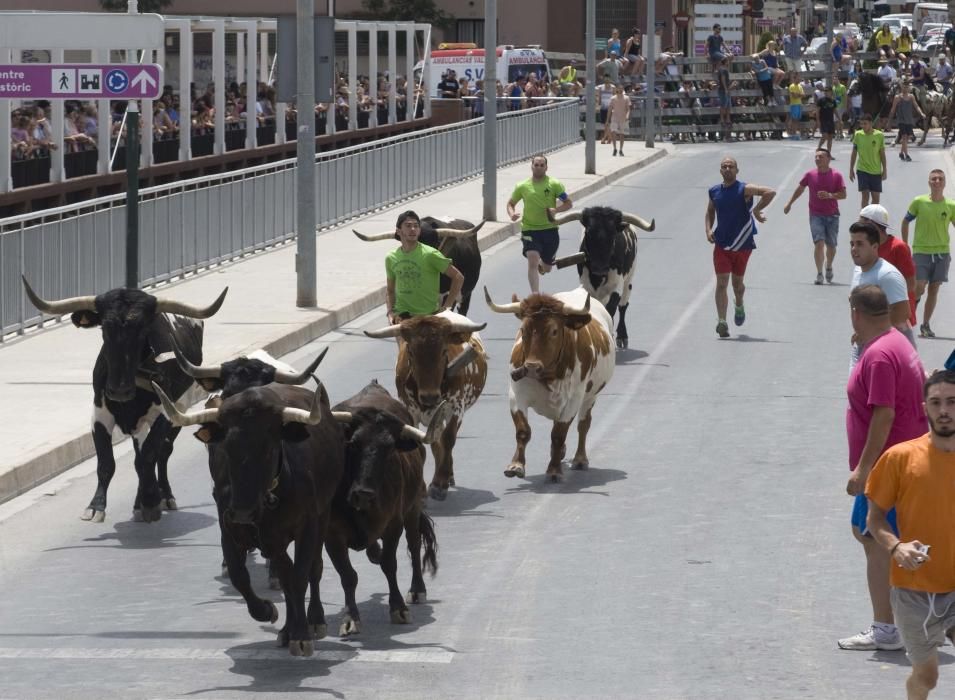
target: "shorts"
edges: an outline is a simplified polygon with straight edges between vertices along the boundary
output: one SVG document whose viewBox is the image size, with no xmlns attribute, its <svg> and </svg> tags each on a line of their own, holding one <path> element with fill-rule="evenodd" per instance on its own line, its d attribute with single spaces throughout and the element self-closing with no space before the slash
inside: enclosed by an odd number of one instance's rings
<svg viewBox="0 0 955 700">
<path fill-rule="evenodd" d="M 640 55 L 629 54 L 625 54 L 625 58 L 629 63 L 633 63 L 633 64 L 637 63 L 640 59 Z"/>
<path fill-rule="evenodd" d="M 933 594 L 921 591 L 892 587 L 890 594 L 890 599 L 895 623 L 901 634 L 905 647 L 907 656 L 913 665 L 925 663 L 937 657 L 937 647 L 942 646 L 945 640 L 945 631 L 955 625 L 955 592 Z"/>
<path fill-rule="evenodd" d="M 909 124 L 897 124 L 897 133 L 899 137 L 904 136 L 909 136 L 914 138 L 914 132 L 913 125 Z"/>
<path fill-rule="evenodd" d="M 862 535 L 871 537 L 868 531 L 866 520 L 868 513 L 868 499 L 863 495 L 856 495 L 851 516 L 851 523 Z M 898 537 L 898 532 L 895 509 L 893 508 L 887 512 L 887 520 L 894 533 Z"/>
<path fill-rule="evenodd" d="M 795 120 L 800 120 L 802 116 L 802 104 L 798 105 L 790 105 L 789 110 L 790 117 Z"/>
<path fill-rule="evenodd" d="M 857 170 L 858 191 L 861 192 L 865 191 L 882 193 L 882 178 L 881 174 L 872 174 Z"/>
<path fill-rule="evenodd" d="M 728 93 L 727 93 L 721 91 L 718 93 L 719 105 L 720 108 L 731 108 L 732 106 L 731 99 Z"/>
<path fill-rule="evenodd" d="M 835 135 L 835 125 L 834 121 L 820 121 L 820 134 L 825 135 Z"/>
<path fill-rule="evenodd" d="M 606 124 L 608 112 L 608 108 L 601 107 L 599 111 L 598 119 L 598 123 L 602 124 Z"/>
<path fill-rule="evenodd" d="M 522 231 L 521 238 L 523 246 L 522 254 L 526 257 L 529 251 L 537 251 L 543 263 L 549 265 L 553 265 L 555 260 L 560 241 L 557 227 L 552 229 L 528 231 Z"/>
<path fill-rule="evenodd" d="M 926 281 L 930 283 L 943 283 L 948 281 L 948 275 L 951 259 L 950 254 L 937 254 L 913 253 L 913 260 L 916 270 L 916 280 L 921 281 Z"/>
<path fill-rule="evenodd" d="M 748 261 L 753 249 L 748 249 L 736 251 L 727 250 L 722 248 L 718 245 L 714 245 L 713 259 L 714 267 L 716 274 L 731 274 L 738 277 L 742 277 L 745 273 Z"/>
<path fill-rule="evenodd" d="M 838 245 L 839 215 L 810 215 L 810 230 L 813 242 L 816 243 L 823 241 L 828 246 L 834 248 Z"/>
<path fill-rule="evenodd" d="M 609 129 L 612 134 L 623 135 L 629 135 L 629 128 L 626 122 L 617 122 L 612 120 L 610 124 Z"/>
</svg>

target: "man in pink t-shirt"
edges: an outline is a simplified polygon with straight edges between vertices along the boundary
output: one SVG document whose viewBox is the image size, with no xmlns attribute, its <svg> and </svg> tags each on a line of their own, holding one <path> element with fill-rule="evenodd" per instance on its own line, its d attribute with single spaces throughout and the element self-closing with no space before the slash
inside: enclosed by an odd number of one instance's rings
<svg viewBox="0 0 955 700">
<path fill-rule="evenodd" d="M 851 519 L 853 536 L 863 545 L 867 563 L 867 577 L 874 621 L 865 631 L 838 641 L 839 648 L 853 650 L 895 650 L 903 647 L 891 610 L 889 578 L 890 553 L 873 540 L 867 529 L 868 502 L 864 494 L 867 477 L 878 459 L 888 447 L 921 436 L 927 431 L 922 392 L 924 373 L 918 354 L 906 337 L 891 325 L 888 302 L 884 292 L 877 285 L 860 285 L 852 290 L 849 297 L 853 327 L 862 350 L 860 358 L 850 373 L 847 386 L 848 403 L 846 421 L 851 475 L 846 488 L 848 494 L 855 497 Z M 895 529 L 895 513 L 891 511 L 888 519 Z"/>
<path fill-rule="evenodd" d="M 816 170 L 809 171 L 804 175 L 789 201 L 784 208 L 784 213 L 788 214 L 792 205 L 808 186 L 810 193 L 809 203 L 810 227 L 814 249 L 814 259 L 817 271 L 815 284 L 819 285 L 823 284 L 823 262 L 825 258 L 825 280 L 830 283 L 834 280 L 832 267 L 838 241 L 839 215 L 838 200 L 846 198 L 846 189 L 843 177 L 838 171 L 830 168 L 831 154 L 826 148 L 818 148 L 815 153 Z"/>
</svg>

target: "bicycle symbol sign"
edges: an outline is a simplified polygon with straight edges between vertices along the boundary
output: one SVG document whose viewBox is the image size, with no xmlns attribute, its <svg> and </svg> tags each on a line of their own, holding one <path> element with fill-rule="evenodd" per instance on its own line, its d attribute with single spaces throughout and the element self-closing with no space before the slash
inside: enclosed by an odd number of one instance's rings
<svg viewBox="0 0 955 700">
<path fill-rule="evenodd" d="M 105 84 L 108 90 L 113 93 L 122 93 L 129 87 L 129 79 L 127 75 L 123 70 L 115 69 L 108 72 L 106 76 Z"/>
</svg>

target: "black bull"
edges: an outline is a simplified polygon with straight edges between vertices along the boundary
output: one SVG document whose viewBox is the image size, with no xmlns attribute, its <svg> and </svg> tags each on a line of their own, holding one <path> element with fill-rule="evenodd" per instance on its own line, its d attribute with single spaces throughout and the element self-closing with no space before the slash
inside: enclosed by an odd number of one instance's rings
<svg viewBox="0 0 955 700">
<path fill-rule="evenodd" d="M 55 315 L 72 314 L 71 321 L 79 328 L 101 327 L 103 340 L 93 371 L 94 409 L 92 435 L 97 457 L 98 488 L 81 518 L 99 523 L 105 519 L 108 487 L 116 469 L 111 439 L 115 426 L 134 439 L 135 464 L 139 485 L 134 505 L 134 518 L 150 522 L 159 520 L 163 508 L 174 510 L 177 506 L 167 478 L 167 463 L 178 431 L 161 415 L 158 398 L 149 385 L 152 381 L 175 399 L 183 395 L 194 381 L 174 364 L 156 361 L 177 345 L 192 362 L 201 363 L 203 328 L 201 320 L 216 314 L 224 301 L 228 288 L 209 306 L 202 307 L 161 299 L 136 289 L 115 289 L 98 295 L 48 301 L 37 296 L 24 277 L 23 282 L 29 300 L 41 311 Z"/>
<path fill-rule="evenodd" d="M 471 295 L 479 279 L 482 261 L 477 239 L 477 233 L 483 225 L 483 221 L 476 226 L 467 221 L 458 219 L 444 221 L 430 217 L 423 217 L 421 221 L 421 230 L 418 241 L 441 251 L 464 276 L 460 302 L 451 308 L 465 317 L 469 308 Z M 382 233 L 367 235 L 354 230 L 355 235 L 364 241 L 392 240 L 398 238 L 394 229 Z M 442 274 L 440 282 L 440 291 L 443 296 L 450 290 L 450 280 Z"/>
</svg>

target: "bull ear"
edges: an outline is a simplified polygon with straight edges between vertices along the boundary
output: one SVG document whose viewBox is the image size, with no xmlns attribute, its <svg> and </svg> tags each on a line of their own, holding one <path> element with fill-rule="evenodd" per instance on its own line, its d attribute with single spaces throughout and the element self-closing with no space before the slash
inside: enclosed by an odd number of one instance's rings
<svg viewBox="0 0 955 700">
<path fill-rule="evenodd" d="M 219 424 L 204 424 L 194 435 L 194 437 L 205 444 L 210 444 L 219 442 L 223 439 L 225 432 Z"/>
<path fill-rule="evenodd" d="M 417 449 L 420 447 L 420 443 L 414 439 L 401 436 L 396 440 L 395 449 L 400 452 L 409 452 Z"/>
<path fill-rule="evenodd" d="M 577 314 L 565 316 L 564 321 L 567 327 L 573 330 L 579 330 L 588 324 L 592 318 L 589 312 L 584 314 Z"/>
<path fill-rule="evenodd" d="M 77 311 L 71 314 L 71 320 L 74 325 L 79 328 L 89 328 L 99 326 L 101 322 L 100 316 L 96 311 L 83 310 L 81 311 Z"/>
<path fill-rule="evenodd" d="M 308 426 L 302 423 L 293 421 L 291 422 L 283 423 L 281 434 L 284 441 L 294 443 L 301 442 L 309 438 Z"/>
</svg>

